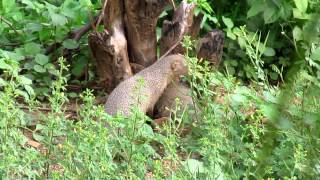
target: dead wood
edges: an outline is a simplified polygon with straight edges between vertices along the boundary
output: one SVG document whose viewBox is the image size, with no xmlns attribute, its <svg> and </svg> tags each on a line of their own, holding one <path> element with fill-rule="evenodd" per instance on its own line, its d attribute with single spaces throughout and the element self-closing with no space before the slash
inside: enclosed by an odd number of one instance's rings
<svg viewBox="0 0 320 180">
<path fill-rule="evenodd" d="M 130 63 L 130 64 L 133 74 L 135 74 L 139 72 L 145 68 L 145 67 L 139 64 L 134 63 Z"/>
<path fill-rule="evenodd" d="M 164 21 L 163 23 L 162 32 L 162 36 L 160 40 L 160 54 L 162 55 L 166 53 L 171 47 L 182 40 L 183 36 L 188 34 L 190 31 L 193 24 L 193 13 L 196 6 L 194 3 L 188 3 L 184 0 L 175 11 L 173 17 L 172 21 Z M 178 45 L 178 46 L 174 48 L 171 52 L 172 54 L 179 53 L 183 54 L 184 51 L 182 45 Z M 195 34 L 197 28 L 193 27 L 193 30 Z"/>
<path fill-rule="evenodd" d="M 193 23 L 189 30 L 189 34 L 192 38 L 196 38 L 198 35 L 200 31 L 201 25 L 204 15 L 205 14 L 200 13 L 198 16 L 194 17 Z"/>
<path fill-rule="evenodd" d="M 128 46 L 130 57 L 131 62 L 141 65 L 145 67 L 149 66 L 155 62 L 157 58 L 156 53 L 156 26 L 158 18 L 161 13 L 164 9 L 167 4 L 168 4 L 168 0 L 125 0 L 125 19 L 127 34 L 128 42 Z"/>
<path fill-rule="evenodd" d="M 109 0 L 106 7 L 104 12 L 105 16 L 104 21 L 105 30 L 102 32 L 95 32 L 89 35 L 89 44 L 94 58 L 96 62 L 98 75 L 100 79 L 100 85 L 104 86 L 107 92 L 111 92 L 121 81 L 133 75 L 131 69 L 129 62 L 127 47 L 127 41 L 125 35 L 123 17 L 123 2 L 118 0 Z"/>
<path fill-rule="evenodd" d="M 199 40 L 197 47 L 197 56 L 198 58 L 202 58 L 210 61 L 213 65 L 217 67 L 219 64 L 221 60 L 223 51 L 224 41 L 224 35 L 222 31 L 215 29 L 210 32 L 205 36 Z"/>
</svg>

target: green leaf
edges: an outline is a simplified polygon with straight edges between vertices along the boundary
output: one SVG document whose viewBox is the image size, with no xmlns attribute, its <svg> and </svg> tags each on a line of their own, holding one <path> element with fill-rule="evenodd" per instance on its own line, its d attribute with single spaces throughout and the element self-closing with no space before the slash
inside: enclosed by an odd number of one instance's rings
<svg viewBox="0 0 320 180">
<path fill-rule="evenodd" d="M 275 56 L 275 50 L 273 48 L 267 47 L 266 47 L 263 53 L 265 56 L 271 57 Z"/>
<path fill-rule="evenodd" d="M 216 24 L 218 23 L 218 19 L 215 17 L 211 16 L 207 16 L 208 20 Z"/>
<path fill-rule="evenodd" d="M 55 69 L 57 68 L 51 63 L 49 63 L 45 65 L 44 68 L 47 69 L 47 70 L 50 74 L 58 76 L 56 75 L 60 74 L 57 72 L 59 71 Z"/>
<path fill-rule="evenodd" d="M 230 66 L 227 66 L 227 71 L 229 75 L 234 75 L 236 71 L 234 67 Z"/>
<path fill-rule="evenodd" d="M 236 36 L 231 30 L 232 29 L 227 29 L 227 37 L 228 37 L 233 40 L 236 40 L 237 37 Z"/>
<path fill-rule="evenodd" d="M 32 80 L 22 75 L 20 76 L 19 77 L 19 82 L 24 85 L 31 85 L 32 84 Z"/>
<path fill-rule="evenodd" d="M 199 173 L 203 173 L 205 171 L 204 167 L 203 162 L 201 162 L 195 159 L 190 159 L 186 160 L 183 164 L 186 170 L 187 168 L 188 172 L 192 173 L 191 174 L 196 176 Z"/>
<path fill-rule="evenodd" d="M 25 92 L 19 89 L 16 89 L 14 93 L 16 94 L 14 95 L 19 95 L 24 97 L 25 99 L 29 99 L 29 97 L 28 93 Z"/>
<path fill-rule="evenodd" d="M 16 61 L 20 61 L 24 59 L 24 56 L 23 56 L 18 53 L 13 52 L 11 51 L 12 52 L 8 51 L 0 51 L 2 52 L 4 57 L 7 59 L 16 60 Z"/>
<path fill-rule="evenodd" d="M 159 27 L 157 27 L 156 30 L 157 41 L 159 41 L 161 37 L 162 29 Z"/>
<path fill-rule="evenodd" d="M 315 60 L 320 61 L 320 47 L 319 47 L 313 51 L 310 57 L 311 59 Z"/>
<path fill-rule="evenodd" d="M 33 2 L 29 0 L 23 0 L 20 2 L 26 5 L 27 5 L 28 8 L 35 9 L 35 6 Z"/>
<path fill-rule="evenodd" d="M 320 14 L 316 14 L 316 15 L 311 16 L 309 21 L 308 22 L 304 24 L 303 29 L 303 39 L 309 42 L 310 43 L 318 43 L 318 39 L 320 32 L 319 33 L 320 19 Z"/>
<path fill-rule="evenodd" d="M 50 14 L 49 12 L 52 22 L 52 24 L 55 26 L 63 26 L 68 22 L 66 17 L 60 14 L 59 14 L 52 12 Z"/>
<path fill-rule="evenodd" d="M 11 11 L 15 6 L 15 0 L 2 0 L 2 6 L 4 13 L 7 13 Z"/>
<path fill-rule="evenodd" d="M 85 68 L 85 67 L 87 64 L 88 63 L 87 58 L 78 58 L 80 59 L 76 59 L 74 65 L 73 63 L 73 67 L 71 71 L 73 75 L 77 76 L 77 77 L 81 75 L 83 72 Z"/>
<path fill-rule="evenodd" d="M 152 128 L 148 125 L 146 124 L 144 124 L 139 130 L 138 132 L 140 136 L 141 136 L 148 139 L 148 138 L 152 138 L 154 135 Z"/>
<path fill-rule="evenodd" d="M 168 15 L 167 11 L 164 11 L 160 14 L 159 19 L 164 17 Z"/>
<path fill-rule="evenodd" d="M 297 19 L 302 19 L 306 20 L 311 18 L 311 16 L 309 14 L 301 12 L 299 9 L 295 8 L 293 8 L 293 17 Z"/>
<path fill-rule="evenodd" d="M 235 60 L 230 60 L 230 64 L 234 67 L 238 66 L 238 62 Z"/>
<path fill-rule="evenodd" d="M 48 63 L 49 61 L 49 57 L 45 55 L 41 54 L 37 54 L 35 58 L 35 62 L 40 65 L 44 65 Z"/>
<path fill-rule="evenodd" d="M 77 41 L 70 39 L 66 39 L 68 40 L 63 41 L 63 47 L 67 49 L 74 49 L 78 47 L 78 45 Z"/>
<path fill-rule="evenodd" d="M 244 38 L 240 36 L 238 36 L 238 42 L 239 46 L 243 49 L 245 49 L 246 45 L 246 42 Z"/>
<path fill-rule="evenodd" d="M 24 88 L 28 93 L 30 97 L 31 96 L 35 94 L 33 88 L 31 86 L 27 85 L 25 85 Z"/>
<path fill-rule="evenodd" d="M 239 105 L 243 103 L 247 102 L 247 99 L 244 95 L 240 94 L 234 94 L 231 96 L 232 102 L 234 105 Z"/>
<path fill-rule="evenodd" d="M 303 39 L 303 33 L 300 27 L 296 26 L 295 26 L 292 33 L 293 33 L 293 38 L 296 40 L 294 41 L 299 41 Z"/>
<path fill-rule="evenodd" d="M 3 69 L 8 70 L 12 69 L 12 67 L 6 63 L 4 59 L 0 59 L 0 69 Z"/>
<path fill-rule="evenodd" d="M 247 18 L 249 18 L 255 16 L 261 12 L 263 12 L 265 10 L 266 4 L 262 2 L 257 0 L 249 10 L 247 13 Z"/>
<path fill-rule="evenodd" d="M 8 84 L 5 80 L 0 77 L 0 87 L 6 86 Z"/>
<path fill-rule="evenodd" d="M 35 55 L 39 53 L 40 53 L 41 49 L 41 45 L 36 43 L 30 42 L 32 43 L 29 43 L 24 45 L 24 50 L 26 55 Z"/>
<path fill-rule="evenodd" d="M 230 29 L 234 27 L 234 24 L 230 18 L 227 18 L 223 16 L 222 15 L 222 19 L 225 25 Z"/>
<path fill-rule="evenodd" d="M 25 30 L 26 29 L 27 31 L 36 32 L 43 30 L 42 29 L 42 28 L 41 24 L 35 23 L 30 23 L 26 24 Z"/>
<path fill-rule="evenodd" d="M 45 65 L 44 68 L 50 70 L 56 70 L 55 66 L 53 65 L 55 64 L 49 63 Z"/>
<path fill-rule="evenodd" d="M 78 94 L 74 92 L 70 92 L 72 93 L 68 93 L 68 97 L 72 98 L 76 98 L 79 97 L 79 94 Z"/>
<path fill-rule="evenodd" d="M 303 13 L 305 13 L 307 11 L 308 5 L 308 0 L 294 0 L 296 7 Z"/>
<path fill-rule="evenodd" d="M 278 73 L 274 72 L 270 72 L 269 74 L 272 80 L 277 80 L 279 76 Z"/>
<path fill-rule="evenodd" d="M 267 6 L 267 8 L 265 10 L 263 16 L 264 14 L 264 20 L 266 24 L 272 23 L 276 21 L 279 17 L 279 15 L 276 7 L 272 6 Z"/>
<path fill-rule="evenodd" d="M 39 73 L 43 73 L 47 71 L 46 70 L 44 67 L 39 65 L 35 65 L 34 68 L 35 71 Z"/>
<path fill-rule="evenodd" d="M 278 101 L 277 97 L 274 96 L 271 92 L 267 91 L 263 91 L 263 97 L 265 101 L 273 103 L 278 103 Z"/>
<path fill-rule="evenodd" d="M 45 137 L 40 135 L 36 133 L 33 133 L 32 135 L 35 140 L 39 142 L 42 142 L 45 138 Z M 39 124 L 38 123 L 36 127 L 38 131 L 38 127 L 41 125 Z M 46 129 L 46 126 L 45 128 L 42 124 L 41 126 L 43 126 L 42 130 L 43 129 Z"/>
<path fill-rule="evenodd" d="M 33 69 L 33 68 L 35 64 L 35 62 L 31 61 L 33 62 L 28 62 L 24 64 L 23 68 L 28 70 Z"/>
</svg>

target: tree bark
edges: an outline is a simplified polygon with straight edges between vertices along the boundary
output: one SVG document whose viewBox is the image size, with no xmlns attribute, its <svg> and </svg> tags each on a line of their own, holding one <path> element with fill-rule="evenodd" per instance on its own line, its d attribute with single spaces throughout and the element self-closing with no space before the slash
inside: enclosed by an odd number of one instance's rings
<svg viewBox="0 0 320 180">
<path fill-rule="evenodd" d="M 190 3 L 190 4 L 185 1 L 183 1 L 175 11 L 173 17 L 172 21 L 164 21 L 163 23 L 162 32 L 162 36 L 160 40 L 160 54 L 162 55 L 166 53 L 172 47 L 177 43 L 182 40 L 183 36 L 188 34 L 193 24 L 193 13 L 196 6 L 194 3 Z M 178 45 L 170 52 L 173 54 L 177 53 L 181 53 L 181 55 L 184 51 L 182 45 Z"/>
<path fill-rule="evenodd" d="M 205 14 L 200 13 L 202 14 L 200 14 L 194 18 L 192 26 L 190 27 L 189 34 L 192 38 L 196 38 L 198 35 L 200 31 L 201 25 L 204 15 Z"/>
<path fill-rule="evenodd" d="M 168 4 L 168 0 L 125 0 L 125 21 L 127 33 L 128 42 L 129 46 L 128 46 L 130 57 L 131 62 L 147 67 L 154 63 L 157 59 L 156 50 L 157 49 L 156 30 L 157 21 L 159 16 L 164 9 L 167 4 Z"/>
<path fill-rule="evenodd" d="M 210 32 L 205 36 L 199 40 L 197 47 L 197 56 L 198 58 L 202 58 L 208 60 L 216 67 L 218 67 L 221 61 L 222 56 L 223 52 L 224 40 L 224 35 L 222 31 L 215 29 Z"/>
<path fill-rule="evenodd" d="M 104 25 L 105 29 L 102 33 L 96 32 L 89 34 L 89 43 L 92 53 L 97 65 L 97 70 L 100 80 L 102 86 L 106 87 L 107 92 L 111 92 L 121 81 L 133 75 L 132 74 L 128 56 L 127 41 L 125 35 L 124 27 L 123 14 L 124 14 L 123 7 L 123 1 L 119 0 L 108 0 L 106 8 L 104 14 Z"/>
</svg>

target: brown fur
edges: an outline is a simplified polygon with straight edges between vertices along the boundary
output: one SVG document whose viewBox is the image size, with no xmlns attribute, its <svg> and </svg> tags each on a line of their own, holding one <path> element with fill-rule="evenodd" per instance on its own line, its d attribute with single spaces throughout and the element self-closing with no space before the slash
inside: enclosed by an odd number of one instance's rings
<svg viewBox="0 0 320 180">
<path fill-rule="evenodd" d="M 131 113 L 130 108 L 133 105 L 137 105 L 140 110 L 145 113 L 152 111 L 155 104 L 158 100 L 167 86 L 173 80 L 177 79 L 182 75 L 186 75 L 188 72 L 188 68 L 185 59 L 182 55 L 171 55 L 157 61 L 152 65 L 126 80 L 120 83 L 112 92 L 109 96 L 105 105 L 105 109 L 107 113 L 111 115 L 115 115 L 120 110 L 125 116 L 129 116 Z M 139 95 L 135 91 L 139 84 L 139 79 L 144 79 L 144 84 L 140 91 Z M 140 95 L 144 99 L 140 102 L 136 102 Z"/>
<path fill-rule="evenodd" d="M 190 88 L 189 88 L 185 85 L 179 82 L 173 82 L 167 87 L 161 97 L 158 101 L 155 106 L 155 112 L 156 110 L 155 118 L 168 117 L 169 117 L 171 112 L 170 110 L 174 110 L 175 109 L 177 104 L 176 102 L 176 98 L 178 98 L 181 104 L 181 109 L 182 110 L 178 112 L 178 114 L 182 113 L 181 111 L 183 111 L 185 107 L 189 105 L 193 105 L 193 101 L 191 96 L 190 95 Z"/>
</svg>

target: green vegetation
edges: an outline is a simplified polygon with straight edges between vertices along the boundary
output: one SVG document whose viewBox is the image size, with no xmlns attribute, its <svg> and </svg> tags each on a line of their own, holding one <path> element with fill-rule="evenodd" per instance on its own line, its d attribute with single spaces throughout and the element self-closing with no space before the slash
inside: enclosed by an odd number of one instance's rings
<svg viewBox="0 0 320 180">
<path fill-rule="evenodd" d="M 101 2 L 92 0 L 45 0 L 2 0 L 0 7 L 0 173 L 0 179 L 44 178 L 55 179 L 153 179 L 279 179 L 317 179 L 320 175 L 320 24 L 320 0 L 248 0 L 230 1 L 216 0 L 212 1 L 196 0 L 199 6 L 195 13 L 203 12 L 205 16 L 202 26 L 202 34 L 215 27 L 225 30 L 226 38 L 224 60 L 218 71 L 214 70 L 205 62 L 200 62 L 193 56 L 194 44 L 190 38 L 186 37 L 183 44 L 187 51 L 185 55 L 189 63 L 190 73 L 186 79 L 192 87 L 192 95 L 198 107 L 195 113 L 191 113 L 192 109 L 179 116 L 173 116 L 171 121 L 159 131 L 155 131 L 150 125 L 151 119 L 133 108 L 134 115 L 128 119 L 120 116 L 111 117 L 104 112 L 104 107 L 96 105 L 93 91 L 87 89 L 79 95 L 67 89 L 67 84 L 86 85 L 95 79 L 94 69 L 90 61 L 90 53 L 85 36 L 79 42 L 64 38 L 69 31 L 77 28 L 88 22 L 91 16 L 95 15 L 101 7 Z M 66 106 L 74 97 L 79 101 L 75 115 L 70 116 Z M 61 43 L 62 48 L 47 55 L 46 49 L 51 43 Z M 36 148 L 27 142 L 30 136 L 42 145 Z M 61 57 L 66 51 L 71 51 L 72 61 L 67 61 Z M 170 16 L 172 10 L 169 7 L 162 17 Z M 41 108 L 41 103 L 47 102 L 49 107 Z M 139 87 L 137 87 L 138 98 L 142 98 L 139 93 Z M 181 107 L 177 106 L 174 112 Z"/>
</svg>

